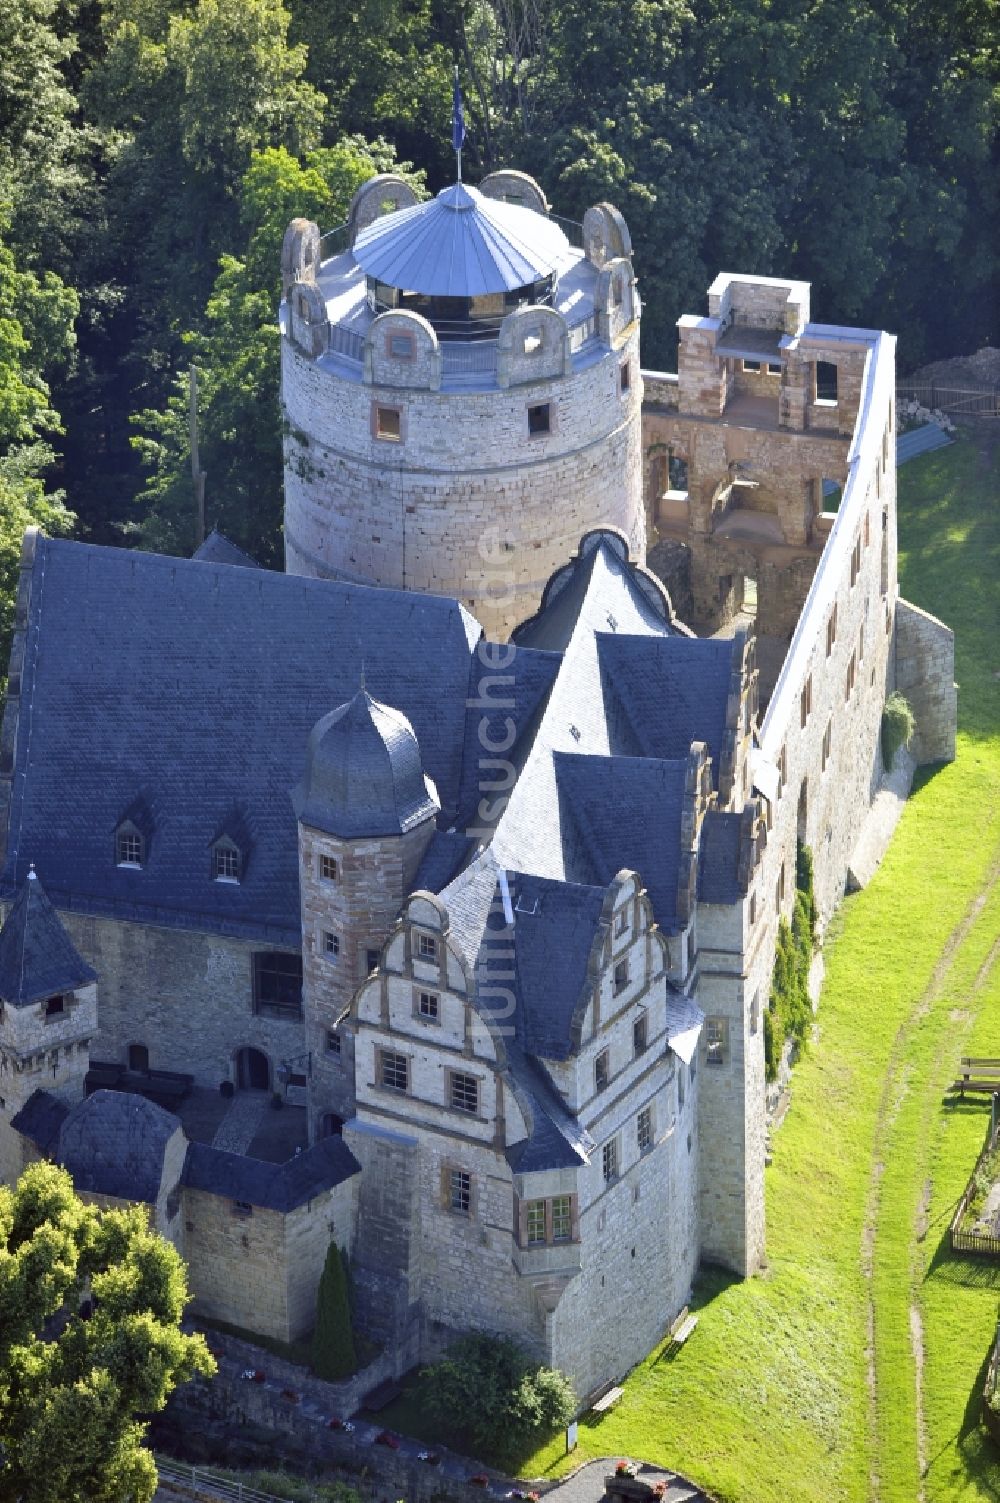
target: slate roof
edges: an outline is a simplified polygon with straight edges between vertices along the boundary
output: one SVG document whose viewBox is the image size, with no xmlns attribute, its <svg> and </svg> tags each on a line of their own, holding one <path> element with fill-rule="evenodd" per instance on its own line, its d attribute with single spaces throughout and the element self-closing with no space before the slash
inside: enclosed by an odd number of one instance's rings
<svg viewBox="0 0 1000 1503">
<path fill-rule="evenodd" d="M 457 822 L 462 826 L 495 823 L 494 808 L 502 805 L 505 785 L 502 763 L 508 763 L 519 774 L 528 754 L 563 657 L 559 653 L 482 643 L 473 660 L 466 709 L 462 781 Z M 484 822 L 484 808 L 491 818 Z M 490 748 L 504 747 L 502 753 Z"/>
<path fill-rule="evenodd" d="M 607 886 L 623 867 L 638 872 L 649 894 L 657 923 L 666 931 L 677 928 L 677 883 L 680 860 L 680 832 L 687 762 L 641 758 L 577 756 L 556 753 L 555 762 L 566 874 L 574 881 Z"/>
<path fill-rule="evenodd" d="M 58 1160 L 71 1173 L 77 1191 L 106 1195 L 137 1202 L 154 1203 L 161 1189 L 163 1160 L 167 1143 L 180 1126 L 178 1118 L 140 1095 L 100 1089 L 72 1108 L 63 1122 L 59 1135 Z"/>
<path fill-rule="evenodd" d="M 60 1129 L 69 1112 L 68 1106 L 43 1088 L 33 1092 L 19 1112 L 12 1118 L 11 1125 L 14 1130 L 33 1143 L 44 1157 L 55 1157 L 58 1151 Z"/>
<path fill-rule="evenodd" d="M 435 198 L 378 218 L 357 236 L 352 253 L 367 275 L 390 286 L 426 295 L 468 297 L 512 291 L 552 276 L 571 254 L 566 236 L 554 221 L 530 209 L 485 197 L 469 184 L 457 183 L 442 190 Z"/>
<path fill-rule="evenodd" d="M 516 1173 L 575 1167 L 588 1162 L 595 1145 L 593 1139 L 565 1107 L 541 1066 L 524 1054 L 518 1044 L 508 1045 L 508 1058 L 531 1115 L 527 1137 L 506 1149 L 505 1155 L 512 1170 Z"/>
<path fill-rule="evenodd" d="M 292 797 L 296 815 L 303 823 L 344 839 L 402 834 L 437 813 L 438 806 L 426 785 L 418 743 L 409 720 L 398 711 L 375 700 L 362 688 L 347 702 L 320 719 L 308 738 L 305 772 Z"/>
<path fill-rule="evenodd" d="M 261 567 L 258 563 L 225 536 L 214 528 L 191 556 L 194 561 L 257 569 Z"/>
<path fill-rule="evenodd" d="M 360 1172 L 360 1166 L 341 1137 L 335 1136 L 323 1139 L 280 1165 L 216 1149 L 207 1144 L 193 1143 L 189 1146 L 184 1173 L 184 1183 L 191 1188 L 266 1209 L 287 1213 Z"/>
<path fill-rule="evenodd" d="M 729 687 L 737 649 L 732 640 L 687 638 L 682 636 L 638 637 L 603 634 L 598 637 L 598 655 L 607 703 L 613 753 L 669 759 L 686 759 L 693 740 L 705 741 L 713 761 L 713 781 L 718 786 L 718 766 L 725 734 Z"/>
<path fill-rule="evenodd" d="M 476 847 L 476 840 L 459 832 L 436 831 L 428 844 L 414 880 L 413 889 L 438 893 L 451 882 Z"/>
<path fill-rule="evenodd" d="M 530 1054 L 557 1060 L 567 1059 L 574 1052 L 573 1019 L 587 988 L 589 959 L 598 934 L 606 888 L 555 881 L 522 874 L 510 874 L 514 917 L 513 933 L 516 975 L 515 989 L 517 1037 Z"/>
<path fill-rule="evenodd" d="M 79 955 L 35 873 L 31 871 L 17 896 L 0 933 L 0 999 L 14 1006 L 25 1006 L 57 994 L 74 990 L 97 980 L 96 973 Z"/>
<path fill-rule="evenodd" d="M 357 693 L 364 661 L 371 693 L 407 716 L 419 740 L 421 757 L 446 810 L 457 807 L 471 658 L 481 629 L 464 608 L 452 600 L 39 538 L 32 572 L 6 858 L 0 892 L 9 897 L 34 860 L 57 907 L 244 936 L 299 948 L 297 830 L 289 792 L 303 773 L 308 735 L 319 718 Z M 253 857 L 240 884 L 212 882 L 209 845 L 238 797 L 255 827 Z M 113 832 L 140 794 L 153 821 L 143 870 L 116 867 Z"/>
<path fill-rule="evenodd" d="M 741 817 L 739 813 L 712 811 L 707 812 L 702 827 L 698 871 L 698 896 L 700 901 L 715 904 L 731 904 L 740 900 L 742 894 L 738 878 L 738 868 L 740 845 Z"/>
</svg>

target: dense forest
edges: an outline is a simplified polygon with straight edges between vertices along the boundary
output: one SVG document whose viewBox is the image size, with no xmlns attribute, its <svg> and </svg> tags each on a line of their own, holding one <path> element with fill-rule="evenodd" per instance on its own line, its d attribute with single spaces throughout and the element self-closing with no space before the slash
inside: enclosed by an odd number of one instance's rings
<svg viewBox="0 0 1000 1503">
<path fill-rule="evenodd" d="M 265 563 L 280 564 L 280 434 L 277 410 L 279 246 L 289 217 L 304 213 L 328 229 L 343 221 L 352 192 L 371 172 L 400 166 L 426 192 L 450 181 L 451 70 L 457 61 L 467 108 L 466 177 L 509 163 L 538 176 L 558 213 L 575 218 L 600 198 L 615 201 L 630 222 L 644 302 L 644 359 L 651 366 L 674 364 L 673 324 L 681 311 L 697 310 L 719 268 L 809 278 L 821 318 L 897 330 L 903 367 L 997 342 L 996 249 L 1000 239 L 998 0 L 359 0 L 120 0 L 0 0 L 0 614 L 8 601 L 21 533 L 29 520 L 94 541 L 191 552 L 194 514 L 188 452 L 188 367 L 198 366 L 201 455 L 209 519 Z"/>
</svg>

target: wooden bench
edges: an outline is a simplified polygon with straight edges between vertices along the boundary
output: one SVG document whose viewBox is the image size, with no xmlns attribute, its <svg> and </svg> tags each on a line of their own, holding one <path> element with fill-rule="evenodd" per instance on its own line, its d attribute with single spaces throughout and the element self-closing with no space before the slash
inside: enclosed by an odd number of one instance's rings
<svg viewBox="0 0 1000 1503">
<path fill-rule="evenodd" d="M 378 1413 L 401 1395 L 402 1391 L 401 1387 L 395 1380 L 387 1379 L 375 1387 L 365 1396 L 361 1407 L 370 1412 Z"/>
<path fill-rule="evenodd" d="M 613 1384 L 607 1386 L 596 1400 L 590 1405 L 592 1413 L 603 1414 L 611 1410 L 623 1397 L 624 1391 L 622 1387 Z"/>
<path fill-rule="evenodd" d="M 662 1355 L 666 1356 L 684 1345 L 698 1324 L 698 1315 L 689 1313 L 689 1308 L 685 1305 L 670 1326 L 667 1342 Z"/>
<path fill-rule="evenodd" d="M 952 1086 L 952 1091 L 958 1091 L 963 1097 L 966 1091 L 986 1093 L 1000 1092 L 1000 1059 L 979 1057 L 963 1057 L 961 1063 L 961 1073 Z"/>
</svg>

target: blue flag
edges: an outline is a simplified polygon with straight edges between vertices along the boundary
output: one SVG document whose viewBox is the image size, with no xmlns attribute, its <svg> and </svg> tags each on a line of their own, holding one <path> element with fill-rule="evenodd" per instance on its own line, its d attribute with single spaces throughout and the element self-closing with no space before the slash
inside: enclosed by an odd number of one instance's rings
<svg viewBox="0 0 1000 1503">
<path fill-rule="evenodd" d="M 453 98 L 453 131 L 452 135 L 453 149 L 458 154 L 462 149 L 465 137 L 465 126 L 463 106 L 456 68 Z"/>
</svg>

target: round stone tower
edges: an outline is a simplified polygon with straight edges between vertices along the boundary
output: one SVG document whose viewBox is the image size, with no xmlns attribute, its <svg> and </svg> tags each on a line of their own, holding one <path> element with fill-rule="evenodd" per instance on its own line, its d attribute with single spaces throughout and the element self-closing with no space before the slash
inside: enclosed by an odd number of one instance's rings
<svg viewBox="0 0 1000 1503">
<path fill-rule="evenodd" d="M 633 557 L 644 559 L 639 350 L 639 305 L 627 228 L 619 212 L 605 203 L 588 210 L 581 227 L 553 219 L 539 185 L 521 173 L 493 173 L 476 189 L 460 182 L 420 204 L 402 178 L 380 175 L 358 190 L 337 249 L 310 221 L 294 220 L 286 234 L 282 258 L 282 399 L 285 422 L 285 542 L 287 571 L 443 594 L 463 600 L 493 637 L 504 636 L 537 608 L 546 581 L 590 528 L 609 522 L 627 533 Z"/>
<path fill-rule="evenodd" d="M 310 1062 L 309 1121 L 311 1140 L 332 1126 L 324 1118 L 343 1119 L 353 1111 L 353 1039 L 335 1026 L 358 986 L 376 965 L 380 950 L 414 881 L 421 859 L 434 830 L 439 806 L 435 789 L 424 773 L 416 735 L 405 715 L 371 698 L 363 688 L 348 702 L 322 718 L 310 732 L 304 776 L 291 795 L 298 822 L 303 966 L 303 1011 Z"/>
</svg>

